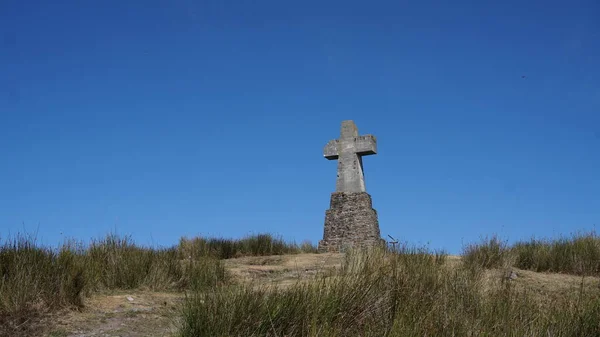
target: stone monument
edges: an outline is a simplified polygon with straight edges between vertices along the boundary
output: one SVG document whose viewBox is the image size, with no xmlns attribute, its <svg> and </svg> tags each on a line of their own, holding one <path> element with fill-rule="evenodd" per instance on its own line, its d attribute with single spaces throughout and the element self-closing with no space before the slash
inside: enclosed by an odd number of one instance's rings
<svg viewBox="0 0 600 337">
<path fill-rule="evenodd" d="M 357 127 L 352 120 L 342 121 L 341 135 L 339 139 L 329 141 L 324 149 L 324 157 L 329 160 L 338 160 L 337 171 L 336 191 L 331 194 L 330 209 L 326 211 L 323 239 L 319 241 L 319 252 L 339 252 L 351 247 L 357 248 L 364 247 L 371 247 L 385 242 L 381 239 L 376 209 L 372 208 L 372 198 L 366 191 L 363 171 L 362 156 L 376 154 L 377 150 L 376 143 L 376 138 L 372 135 L 359 136 Z"/>
</svg>

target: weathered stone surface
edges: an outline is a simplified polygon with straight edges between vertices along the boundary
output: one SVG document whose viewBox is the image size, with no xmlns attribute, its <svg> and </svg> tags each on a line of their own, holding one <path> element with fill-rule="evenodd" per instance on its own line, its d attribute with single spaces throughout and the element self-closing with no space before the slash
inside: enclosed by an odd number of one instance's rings
<svg viewBox="0 0 600 337">
<path fill-rule="evenodd" d="M 357 128 L 353 121 L 342 121 L 341 133 L 341 137 L 335 140 L 331 140 L 324 148 L 324 158 L 331 160 L 338 160 L 336 188 L 336 192 L 365 192 L 366 190 L 363 171 L 362 156 L 376 154 L 377 149 L 376 138 L 371 135 L 359 136 Z"/>
<path fill-rule="evenodd" d="M 373 135 L 359 136 L 356 125 L 351 121 L 342 121 L 341 137 L 328 143 L 324 149 L 324 158 L 331 160 L 338 160 L 336 191 L 331 196 L 330 209 L 326 211 L 325 224 L 323 238 L 319 243 L 319 251 L 337 252 L 352 247 L 367 247 L 376 245 L 384 242 L 380 237 L 380 231 L 376 212 L 372 207 L 372 201 L 370 195 L 366 192 L 363 169 L 362 156 L 376 154 L 377 150 L 376 139 Z"/>
<path fill-rule="evenodd" d="M 339 252 L 351 247 L 370 247 L 382 243 L 378 222 L 376 210 L 372 208 L 372 201 L 370 195 L 365 192 L 336 192 L 331 194 L 330 209 L 326 213 L 325 224 L 323 238 L 319 243 L 319 250 L 323 252 Z"/>
</svg>

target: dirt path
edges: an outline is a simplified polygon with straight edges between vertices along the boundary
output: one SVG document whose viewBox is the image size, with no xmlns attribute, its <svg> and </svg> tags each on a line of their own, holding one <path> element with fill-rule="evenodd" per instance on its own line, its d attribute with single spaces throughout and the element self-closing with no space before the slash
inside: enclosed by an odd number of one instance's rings
<svg viewBox="0 0 600 337">
<path fill-rule="evenodd" d="M 127 292 L 122 291 L 105 294 L 96 294 L 85 300 L 85 308 L 81 311 L 65 311 L 54 316 L 51 327 L 42 336 L 55 337 L 150 337 L 174 336 L 177 328 L 181 305 L 184 297 L 184 293 L 174 293 L 143 291 L 136 290 Z M 299 254 L 297 255 L 253 257 L 225 260 L 224 264 L 231 273 L 233 277 L 240 281 L 252 281 L 260 283 L 277 284 L 281 286 L 292 284 L 299 279 L 307 279 L 319 272 L 334 268 L 340 268 L 342 254 Z"/>
<path fill-rule="evenodd" d="M 94 295 L 86 301 L 86 307 L 81 312 L 70 311 L 56 319 L 54 327 L 46 335 L 50 337 L 113 337 L 117 336 L 144 337 L 172 336 L 176 330 L 177 319 L 179 315 L 179 309 L 184 295 L 180 293 L 168 293 L 144 291 L 133 291 L 131 292 L 116 292 L 109 294 L 102 294 Z"/>
</svg>

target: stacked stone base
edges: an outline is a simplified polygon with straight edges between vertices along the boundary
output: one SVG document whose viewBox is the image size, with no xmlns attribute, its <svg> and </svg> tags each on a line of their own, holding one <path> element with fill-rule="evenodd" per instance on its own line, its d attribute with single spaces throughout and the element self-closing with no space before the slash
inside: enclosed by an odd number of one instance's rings
<svg viewBox="0 0 600 337">
<path fill-rule="evenodd" d="M 331 194 L 330 209 L 326 213 L 323 240 L 319 240 L 318 252 L 343 252 L 350 248 L 368 248 L 385 244 L 385 240 L 381 240 L 377 214 L 376 210 L 372 208 L 372 201 L 370 195 L 365 192 L 352 193 L 346 192 L 336 192 Z"/>
</svg>

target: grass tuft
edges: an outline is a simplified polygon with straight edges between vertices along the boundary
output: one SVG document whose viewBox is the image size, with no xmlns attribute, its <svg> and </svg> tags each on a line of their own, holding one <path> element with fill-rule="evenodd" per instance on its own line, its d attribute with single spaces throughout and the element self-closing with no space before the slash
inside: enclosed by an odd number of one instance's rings
<svg viewBox="0 0 600 337">
<path fill-rule="evenodd" d="M 556 240 L 544 239 L 541 240 L 533 239 L 527 242 L 519 242 L 514 245 L 513 250 L 516 257 L 515 266 L 522 269 L 527 269 L 539 272 L 556 272 L 580 275 L 600 275 L 600 238 L 594 231 L 587 233 L 578 233 L 569 238 L 560 238 Z"/>
<path fill-rule="evenodd" d="M 511 262 L 511 255 L 510 248 L 505 241 L 502 241 L 495 235 L 490 238 L 484 238 L 481 242 L 470 244 L 463 248 L 462 261 L 468 266 L 472 268 L 482 268 L 486 269 L 507 267 Z"/>
<path fill-rule="evenodd" d="M 34 237 L 21 235 L 0 243 L 0 334 L 16 335 L 18 333 L 27 335 L 28 319 L 63 307 L 83 307 L 84 297 L 94 291 L 103 290 L 144 288 L 158 290 L 206 289 L 227 281 L 227 275 L 221 261 L 211 256 L 206 256 L 194 261 L 184 261 L 180 259 L 179 247 L 163 248 L 151 248 L 138 246 L 128 237 L 121 237 L 111 234 L 100 240 L 95 240 L 87 247 L 74 241 L 68 241 L 56 249 L 38 245 Z"/>
<path fill-rule="evenodd" d="M 590 292 L 582 296 L 556 298 L 554 307 L 542 306 L 535 295 L 530 294 L 500 277 L 488 279 L 483 269 L 463 265 L 451 267 L 445 263 L 446 254 L 405 247 L 393 252 L 380 249 L 349 252 L 341 269 L 337 274 L 316 276 L 313 282 L 299 282 L 287 288 L 283 288 L 246 284 L 218 287 L 209 292 L 196 292 L 186 299 L 182 313 L 183 317 L 178 337 L 197 336 L 591 336 L 600 335 L 600 328 L 597 317 L 600 300 L 599 292 Z"/>
<path fill-rule="evenodd" d="M 502 241 L 496 236 L 483 239 L 480 243 L 470 244 L 463 249 L 462 259 L 467 266 L 487 269 L 504 268 L 512 266 L 523 269 L 539 272 L 546 272 L 563 273 L 584 276 L 600 276 L 600 237 L 593 231 L 574 234 L 569 238 L 562 237 L 558 239 L 532 239 L 528 241 L 520 241 L 510 246 L 506 241 Z"/>
<path fill-rule="evenodd" d="M 192 258 L 203 256 L 213 256 L 220 259 L 226 259 L 245 256 L 256 256 L 277 255 L 307 253 L 316 253 L 317 249 L 313 244 L 308 241 L 304 241 L 301 245 L 284 241 L 282 238 L 276 238 L 269 234 L 257 234 L 244 237 L 241 239 L 213 238 L 196 237 L 192 239 L 182 238 L 179 245 L 182 255 Z"/>
<path fill-rule="evenodd" d="M 35 237 L 22 235 L 0 242 L 0 335 L 31 335 L 31 320 L 60 308 L 84 306 L 86 296 L 93 292 L 116 289 L 190 290 L 183 307 L 179 336 L 511 336 L 600 336 L 600 291 L 595 287 L 584 287 L 583 277 L 600 275 L 600 239 L 593 231 L 555 240 L 532 240 L 509 245 L 495 236 L 464 247 L 462 263 L 447 263 L 446 253 L 404 245 L 391 249 L 349 250 L 340 269 L 318 274 L 309 282 L 301 281 L 288 287 L 231 282 L 221 260 L 236 257 L 315 253 L 317 248 L 309 242 L 289 243 L 268 234 L 251 235 L 238 240 L 218 238 L 182 238 L 178 245 L 164 248 L 139 246 L 130 237 L 111 234 L 85 245 L 70 240 L 56 248 L 46 247 L 37 243 Z M 581 289 L 575 292 L 548 293 L 523 287 L 520 276 L 515 282 L 493 271 L 509 266 L 532 270 L 568 273 L 582 276 Z"/>
</svg>

